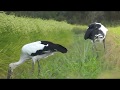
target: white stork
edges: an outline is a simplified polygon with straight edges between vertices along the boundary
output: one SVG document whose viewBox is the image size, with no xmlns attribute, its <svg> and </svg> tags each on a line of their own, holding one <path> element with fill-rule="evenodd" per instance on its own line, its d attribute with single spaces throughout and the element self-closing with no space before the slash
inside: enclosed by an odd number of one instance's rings
<svg viewBox="0 0 120 90">
<path fill-rule="evenodd" d="M 23 46 L 21 50 L 21 53 L 20 58 L 18 62 L 10 63 L 9 66 L 7 79 L 11 78 L 11 77 L 13 70 L 14 69 L 27 60 L 32 59 L 33 63 L 32 64 L 32 71 L 34 71 L 34 65 L 37 60 L 38 64 L 38 76 L 40 72 L 40 68 L 39 61 L 41 58 L 45 58 L 49 56 L 54 54 L 56 52 L 66 53 L 67 51 L 67 49 L 63 46 L 62 45 L 53 43 L 49 41 L 37 41 L 35 42 L 29 43 Z"/>
</svg>

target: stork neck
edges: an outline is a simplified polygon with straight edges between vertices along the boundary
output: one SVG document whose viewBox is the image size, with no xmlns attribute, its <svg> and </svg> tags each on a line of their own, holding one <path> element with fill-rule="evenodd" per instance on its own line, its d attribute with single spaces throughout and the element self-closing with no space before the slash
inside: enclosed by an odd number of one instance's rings
<svg viewBox="0 0 120 90">
<path fill-rule="evenodd" d="M 16 66 L 17 66 L 23 63 L 25 60 L 20 59 L 19 61 L 14 63 Z"/>
</svg>

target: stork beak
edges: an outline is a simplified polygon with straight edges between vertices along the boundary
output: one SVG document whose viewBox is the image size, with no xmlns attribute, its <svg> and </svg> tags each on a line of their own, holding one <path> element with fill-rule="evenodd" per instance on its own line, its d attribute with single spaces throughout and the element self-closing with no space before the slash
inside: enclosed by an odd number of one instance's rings
<svg viewBox="0 0 120 90">
<path fill-rule="evenodd" d="M 9 66 L 8 71 L 7 79 L 10 79 L 11 77 L 12 72 L 10 67 Z"/>
</svg>

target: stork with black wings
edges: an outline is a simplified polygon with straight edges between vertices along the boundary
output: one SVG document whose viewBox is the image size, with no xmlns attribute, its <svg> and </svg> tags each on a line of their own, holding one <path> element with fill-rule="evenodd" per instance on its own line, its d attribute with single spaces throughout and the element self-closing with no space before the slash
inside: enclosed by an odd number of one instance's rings
<svg viewBox="0 0 120 90">
<path fill-rule="evenodd" d="M 106 34 L 108 30 L 107 28 L 100 23 L 99 23 L 96 22 L 92 23 L 89 25 L 87 30 L 84 36 L 85 41 L 86 39 L 90 39 L 94 45 L 94 46 L 96 50 L 96 46 L 95 43 L 98 42 L 103 42 L 104 48 L 105 51 L 105 42 Z"/>
<path fill-rule="evenodd" d="M 32 72 L 34 71 L 34 67 L 36 60 L 38 63 L 38 76 L 40 72 L 40 68 L 39 61 L 43 58 L 47 58 L 47 57 L 52 55 L 57 52 L 66 53 L 67 53 L 68 49 L 63 46 L 59 44 L 54 43 L 49 41 L 36 41 L 34 42 L 33 42 L 26 44 L 21 48 L 21 52 L 19 61 L 12 63 L 9 64 L 7 79 L 10 79 L 12 75 L 14 69 L 26 61 L 31 59 L 32 61 Z"/>
</svg>

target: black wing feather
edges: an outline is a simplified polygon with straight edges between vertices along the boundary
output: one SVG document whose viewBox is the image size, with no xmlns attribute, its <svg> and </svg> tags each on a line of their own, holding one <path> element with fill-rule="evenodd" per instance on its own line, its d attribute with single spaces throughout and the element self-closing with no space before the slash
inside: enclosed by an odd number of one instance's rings
<svg viewBox="0 0 120 90">
<path fill-rule="evenodd" d="M 87 29 L 86 34 L 85 32 L 84 38 L 85 40 L 91 37 L 90 36 L 90 35 L 93 30 L 94 29 Z"/>
</svg>

